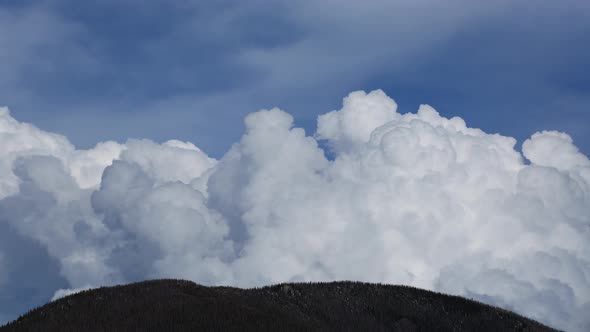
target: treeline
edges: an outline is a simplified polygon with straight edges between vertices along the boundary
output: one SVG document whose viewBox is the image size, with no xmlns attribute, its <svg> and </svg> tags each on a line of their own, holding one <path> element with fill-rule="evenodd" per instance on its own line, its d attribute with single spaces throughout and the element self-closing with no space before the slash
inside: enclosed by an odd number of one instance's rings
<svg viewBox="0 0 590 332">
<path fill-rule="evenodd" d="M 0 328 L 0 332 L 9 331 L 555 331 L 538 323 L 502 309 L 489 306 L 463 298 L 431 292 L 411 287 L 355 282 L 305 283 L 285 284 L 249 289 L 242 289 L 227 287 L 204 287 L 188 281 L 167 279 L 89 290 L 63 298 L 31 311 L 4 327 Z"/>
</svg>

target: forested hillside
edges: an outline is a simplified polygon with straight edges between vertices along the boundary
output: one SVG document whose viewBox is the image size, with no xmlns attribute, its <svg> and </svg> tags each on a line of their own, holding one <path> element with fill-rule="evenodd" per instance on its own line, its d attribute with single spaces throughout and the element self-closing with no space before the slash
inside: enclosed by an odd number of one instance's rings
<svg viewBox="0 0 590 332">
<path fill-rule="evenodd" d="M 451 331 L 555 331 L 538 323 L 508 311 L 459 297 L 446 295 L 409 287 L 351 282 L 281 284 L 262 288 L 244 289 L 225 287 L 206 287 L 184 280 L 156 280 L 127 285 L 90 290 L 63 298 L 31 311 L 17 320 L 1 328 L 0 332 L 17 331 L 215 331 Z"/>
</svg>

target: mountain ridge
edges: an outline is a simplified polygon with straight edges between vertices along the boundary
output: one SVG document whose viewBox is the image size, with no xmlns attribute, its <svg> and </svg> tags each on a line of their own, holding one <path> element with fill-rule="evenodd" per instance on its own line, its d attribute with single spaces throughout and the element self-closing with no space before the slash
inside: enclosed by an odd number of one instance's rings
<svg viewBox="0 0 590 332">
<path fill-rule="evenodd" d="M 410 287 L 349 281 L 301 283 L 286 283 L 247 289 L 223 286 L 203 286 L 190 281 L 174 279 L 158 279 L 123 285 L 87 290 L 62 298 L 30 311 L 17 319 L 0 328 L 0 332 L 15 331 L 160 331 L 164 330 L 249 331 L 308 331 L 312 330 L 333 331 L 474 331 L 558 331 L 510 311 L 464 298 Z"/>
</svg>

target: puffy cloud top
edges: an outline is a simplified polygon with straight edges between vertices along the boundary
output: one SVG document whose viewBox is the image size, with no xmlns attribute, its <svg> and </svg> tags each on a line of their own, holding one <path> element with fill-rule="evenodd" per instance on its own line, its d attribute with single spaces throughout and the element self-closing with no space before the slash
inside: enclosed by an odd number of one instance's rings
<svg viewBox="0 0 590 332">
<path fill-rule="evenodd" d="M 343 100 L 343 108 L 338 111 L 333 111 L 318 117 L 318 125 L 317 136 L 321 139 L 329 140 L 337 151 L 344 151 L 352 149 L 355 145 L 367 142 L 372 132 L 378 127 L 393 120 L 397 115 L 397 104 L 381 90 L 376 90 L 367 94 L 363 91 L 357 91 L 352 93 Z"/>
<path fill-rule="evenodd" d="M 522 148 L 524 156 L 536 165 L 543 166 L 553 167 L 560 170 L 568 170 L 578 168 L 586 168 L 590 166 L 590 160 L 586 156 L 579 152 L 578 148 L 573 144 L 573 140 L 568 134 L 554 131 L 544 131 L 535 133 L 532 137 L 524 142 Z"/>
<path fill-rule="evenodd" d="M 588 331 L 590 298 L 590 163 L 567 134 L 550 131 L 536 133 L 522 145 L 522 154 L 515 149 L 516 139 L 469 128 L 461 118 L 444 118 L 428 105 L 421 105 L 417 113 L 397 114 L 397 104 L 381 91 L 354 92 L 344 99 L 343 108 L 318 117 L 318 130 L 312 137 L 293 125 L 293 117 L 280 109 L 264 110 L 246 116 L 244 136 L 217 162 L 189 142 L 171 141 L 160 144 L 147 140 L 130 140 L 124 144 L 104 142 L 89 150 L 76 150 L 65 138 L 16 121 L 5 109 L 0 112 L 0 232 L 13 232 L 29 250 L 12 251 L 0 242 L 0 288 L 17 289 L 40 272 L 50 276 L 40 291 L 48 300 L 76 289 L 160 277 L 188 278 L 200 283 L 251 286 L 285 281 L 349 279 L 412 285 L 470 297 L 511 309 L 557 327 L 574 331 Z M 23 269 L 16 264 L 20 256 L 43 250 L 47 263 Z M 328 160 L 316 140 L 325 140 L 334 151 L 334 159 Z M 0 302 L 0 315 L 13 318 L 10 303 Z M 35 306 L 41 298 L 30 298 L 27 303 Z"/>
</svg>

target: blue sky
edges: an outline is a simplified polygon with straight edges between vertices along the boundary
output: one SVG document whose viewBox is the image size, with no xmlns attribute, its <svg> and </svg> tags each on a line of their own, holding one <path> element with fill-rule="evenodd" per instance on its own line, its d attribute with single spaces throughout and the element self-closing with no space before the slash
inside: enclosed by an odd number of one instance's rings
<svg viewBox="0 0 590 332">
<path fill-rule="evenodd" d="M 220 157 L 242 133 L 244 115 L 255 110 L 277 106 L 293 114 L 298 125 L 313 134 L 317 115 L 340 108 L 342 97 L 354 90 L 382 89 L 400 105 L 399 112 L 415 112 L 420 103 L 430 104 L 446 117 L 461 116 L 469 126 L 518 138 L 520 144 L 535 131 L 553 129 L 568 132 L 585 155 L 590 153 L 590 6 L 586 1 L 495 1 L 491 3 L 464 1 L 377 1 L 363 2 L 341 1 L 175 1 L 0 1 L 0 104 L 8 106 L 15 118 L 65 135 L 79 147 L 90 147 L 99 141 L 110 139 L 124 141 L 132 136 L 160 141 L 174 138 L 193 142 L 214 157 Z"/>
</svg>

